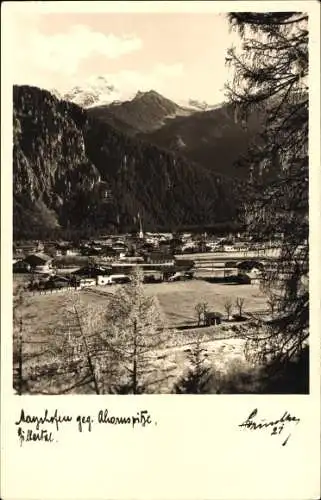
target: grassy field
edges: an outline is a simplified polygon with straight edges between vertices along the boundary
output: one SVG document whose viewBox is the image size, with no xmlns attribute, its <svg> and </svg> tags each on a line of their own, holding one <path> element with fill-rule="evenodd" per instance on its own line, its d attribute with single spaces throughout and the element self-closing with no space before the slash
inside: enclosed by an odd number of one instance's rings
<svg viewBox="0 0 321 500">
<path fill-rule="evenodd" d="M 174 326 L 191 325 L 195 324 L 196 319 L 195 306 L 198 302 L 203 301 L 208 303 L 208 309 L 214 311 L 218 311 L 225 315 L 224 306 L 227 299 L 231 300 L 234 305 L 237 297 L 244 298 L 244 312 L 252 312 L 259 311 L 266 308 L 266 298 L 260 291 L 258 285 L 215 284 L 200 280 L 192 280 L 185 282 L 178 282 L 146 285 L 146 292 L 157 297 L 170 325 Z M 233 312 L 238 312 L 235 307 Z"/>
<path fill-rule="evenodd" d="M 195 325 L 196 320 L 195 305 L 201 301 L 207 302 L 209 310 L 218 311 L 225 314 L 224 305 L 228 298 L 234 304 L 238 297 L 244 299 L 244 312 L 254 312 L 266 309 L 266 298 L 260 291 L 258 285 L 242 285 L 209 283 L 202 280 L 190 280 L 192 281 L 152 284 L 145 285 L 146 294 L 156 296 L 165 315 L 169 326 L 173 327 L 187 325 Z M 40 329 L 47 326 L 54 327 L 63 310 L 66 298 L 71 292 L 63 292 L 58 294 L 28 296 L 28 309 L 34 318 L 34 324 Z M 84 302 L 90 304 L 108 304 L 108 294 L 105 298 L 103 293 L 117 293 L 117 286 L 111 287 L 95 287 L 93 291 L 79 291 Z M 237 312 L 235 306 L 233 312 Z"/>
</svg>

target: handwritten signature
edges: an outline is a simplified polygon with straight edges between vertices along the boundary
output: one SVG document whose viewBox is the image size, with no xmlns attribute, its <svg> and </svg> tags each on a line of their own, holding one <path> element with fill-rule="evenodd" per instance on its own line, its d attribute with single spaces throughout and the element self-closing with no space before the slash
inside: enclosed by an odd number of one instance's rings
<svg viewBox="0 0 321 500">
<path fill-rule="evenodd" d="M 280 435 L 283 431 L 289 424 L 293 423 L 297 425 L 301 420 L 297 417 L 293 416 L 286 410 L 280 419 L 268 421 L 265 419 L 256 420 L 258 413 L 258 409 L 254 409 L 243 423 L 239 424 L 239 427 L 253 431 L 262 430 L 272 430 L 271 435 Z M 289 433 L 285 440 L 282 442 L 282 446 L 286 445 L 292 433 Z"/>
</svg>

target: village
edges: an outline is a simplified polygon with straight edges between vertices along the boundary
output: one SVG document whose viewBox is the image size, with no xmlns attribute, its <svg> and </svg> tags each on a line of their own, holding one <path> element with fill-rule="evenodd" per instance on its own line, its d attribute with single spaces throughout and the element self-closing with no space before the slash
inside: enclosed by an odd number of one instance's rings
<svg viewBox="0 0 321 500">
<path fill-rule="evenodd" d="M 201 271 L 211 271 L 214 277 L 221 278 L 245 274 L 252 279 L 258 279 L 263 261 L 277 255 L 279 243 L 276 239 L 272 242 L 255 242 L 239 234 L 218 238 L 206 234 L 196 235 L 188 233 L 175 234 L 169 233 L 145 233 L 141 230 L 138 234 L 106 235 L 91 241 L 83 240 L 77 243 L 65 241 L 53 242 L 54 241 L 41 242 L 15 243 L 13 251 L 13 273 L 25 273 L 30 276 L 33 284 L 49 282 L 48 287 L 59 288 L 70 285 L 85 286 L 101 285 L 126 282 L 129 272 L 137 265 L 143 269 L 146 282 L 172 281 L 189 279 Z"/>
</svg>

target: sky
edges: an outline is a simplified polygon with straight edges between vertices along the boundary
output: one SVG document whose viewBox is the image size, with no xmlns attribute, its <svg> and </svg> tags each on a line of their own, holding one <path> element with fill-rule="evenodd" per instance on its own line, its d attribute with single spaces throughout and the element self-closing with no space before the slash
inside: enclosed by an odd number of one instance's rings
<svg viewBox="0 0 321 500">
<path fill-rule="evenodd" d="M 168 12 L 154 13 L 127 12 L 99 13 L 90 12 L 82 13 L 60 13 L 32 12 L 25 10 L 14 14 L 12 18 L 10 59 L 13 83 L 33 85 L 50 90 L 55 89 L 63 93 L 75 86 L 86 86 L 96 81 L 97 77 L 103 77 L 116 88 L 115 96 L 121 99 L 127 98 L 139 91 L 155 90 L 176 102 L 185 101 L 191 98 L 213 104 L 221 103 L 224 99 L 224 85 L 230 75 L 225 63 L 226 49 L 237 41 L 237 35 L 229 32 L 229 27 L 225 14 Z"/>
</svg>

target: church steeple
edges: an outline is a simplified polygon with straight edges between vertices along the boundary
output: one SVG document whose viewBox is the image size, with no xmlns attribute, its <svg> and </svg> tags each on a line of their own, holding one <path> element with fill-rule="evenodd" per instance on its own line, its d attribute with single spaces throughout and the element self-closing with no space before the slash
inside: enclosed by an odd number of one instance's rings
<svg viewBox="0 0 321 500">
<path fill-rule="evenodd" d="M 142 223 L 139 211 L 138 213 L 139 227 L 139 238 L 142 239 L 144 238 L 143 227 L 142 228 Z"/>
</svg>

